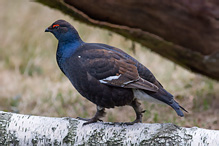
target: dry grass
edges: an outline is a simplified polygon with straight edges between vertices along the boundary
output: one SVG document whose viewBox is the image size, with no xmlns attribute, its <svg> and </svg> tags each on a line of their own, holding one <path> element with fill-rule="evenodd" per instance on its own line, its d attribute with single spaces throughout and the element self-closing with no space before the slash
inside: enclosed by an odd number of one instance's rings
<svg viewBox="0 0 219 146">
<path fill-rule="evenodd" d="M 213 129 L 219 129 L 219 92 L 219 86 L 217 82 L 196 74 L 190 72 L 159 56 L 141 46 L 136 43 L 136 54 L 131 51 L 132 42 L 116 34 L 101 29 L 95 28 L 76 22 L 67 16 L 59 12 L 36 3 L 25 0 L 14 1 L 4 0 L 0 0 L 0 7 L 0 74 L 0 110 L 11 111 L 26 114 L 49 116 L 89 117 L 93 115 L 95 111 L 95 106 L 87 100 L 80 96 L 67 79 L 60 71 L 56 63 L 55 57 L 57 41 L 52 35 L 44 32 L 45 28 L 58 19 L 65 19 L 74 25 L 79 32 L 82 38 L 87 42 L 97 42 L 109 44 L 121 48 L 126 49 L 125 51 L 132 55 L 149 68 L 167 89 L 176 96 L 176 99 L 190 112 L 183 118 L 178 117 L 174 111 L 170 107 L 151 104 L 144 102 L 144 108 L 148 110 L 144 115 L 143 122 L 171 122 L 183 126 L 196 126 Z M 129 121 L 134 119 L 134 111 L 129 107 L 123 107 L 114 109 L 107 110 L 107 117 L 103 120 L 110 121 Z"/>
</svg>

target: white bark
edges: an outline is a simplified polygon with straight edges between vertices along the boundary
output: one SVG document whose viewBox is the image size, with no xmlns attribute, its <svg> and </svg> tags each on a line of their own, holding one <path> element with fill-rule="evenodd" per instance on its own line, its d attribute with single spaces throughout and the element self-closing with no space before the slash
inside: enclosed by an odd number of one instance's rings
<svg viewBox="0 0 219 146">
<path fill-rule="evenodd" d="M 205 145 L 214 146 L 219 145 L 219 130 L 209 130 L 195 127 L 191 128 L 187 128 L 179 127 L 173 124 L 168 123 L 164 124 L 145 124 L 147 123 L 140 124 L 136 124 L 129 126 L 124 125 L 120 124 L 106 123 L 102 123 L 100 122 L 83 126 L 81 125 L 85 122 L 72 118 L 58 118 L 23 115 L 19 114 L 2 112 L 0 110 L 0 145 L 19 145 L 23 146 L 28 145 L 190 145 L 194 146 L 199 145 Z"/>
</svg>

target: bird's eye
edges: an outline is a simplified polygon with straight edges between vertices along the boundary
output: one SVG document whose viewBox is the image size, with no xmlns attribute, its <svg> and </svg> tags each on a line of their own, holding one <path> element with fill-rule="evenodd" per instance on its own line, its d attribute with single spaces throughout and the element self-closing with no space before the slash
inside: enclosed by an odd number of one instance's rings
<svg viewBox="0 0 219 146">
<path fill-rule="evenodd" d="M 55 24 L 51 27 L 54 28 L 58 28 L 60 26 L 57 24 Z"/>
</svg>

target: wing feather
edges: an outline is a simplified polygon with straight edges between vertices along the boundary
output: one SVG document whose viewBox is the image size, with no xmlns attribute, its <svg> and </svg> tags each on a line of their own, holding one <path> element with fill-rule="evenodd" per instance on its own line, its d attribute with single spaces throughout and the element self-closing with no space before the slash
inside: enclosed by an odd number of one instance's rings
<svg viewBox="0 0 219 146">
<path fill-rule="evenodd" d="M 97 79 L 100 83 L 112 86 L 115 86 L 124 88 L 128 88 L 141 89 L 154 92 L 157 92 L 158 88 L 157 86 L 150 82 L 140 77 L 135 62 L 117 51 L 102 49 L 98 48 L 99 49 L 89 49 L 83 52 L 82 52 L 80 60 L 81 59 L 82 60 L 84 67 L 90 75 Z"/>
</svg>

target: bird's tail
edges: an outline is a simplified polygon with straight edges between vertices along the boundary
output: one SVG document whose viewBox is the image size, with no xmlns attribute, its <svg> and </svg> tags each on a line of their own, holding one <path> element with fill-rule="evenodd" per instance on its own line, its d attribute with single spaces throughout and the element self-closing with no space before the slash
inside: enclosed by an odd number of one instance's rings
<svg viewBox="0 0 219 146">
<path fill-rule="evenodd" d="M 178 115 L 178 116 L 183 117 L 184 115 L 182 111 L 183 109 L 183 111 L 188 112 L 187 110 L 186 110 L 181 106 L 174 100 L 174 96 L 165 90 L 164 88 L 160 87 L 157 93 L 156 91 L 155 93 L 153 92 L 145 91 L 146 94 L 155 99 L 170 106 L 175 110 Z M 143 99 L 149 99 L 148 96 L 144 96 L 146 97 L 140 98 Z"/>
<path fill-rule="evenodd" d="M 176 111 L 176 114 L 177 112 L 178 116 L 183 117 L 184 115 L 182 111 L 181 110 L 181 109 L 188 113 L 187 109 L 186 111 L 182 106 L 180 106 L 174 99 L 172 104 L 169 105 Z"/>
</svg>

